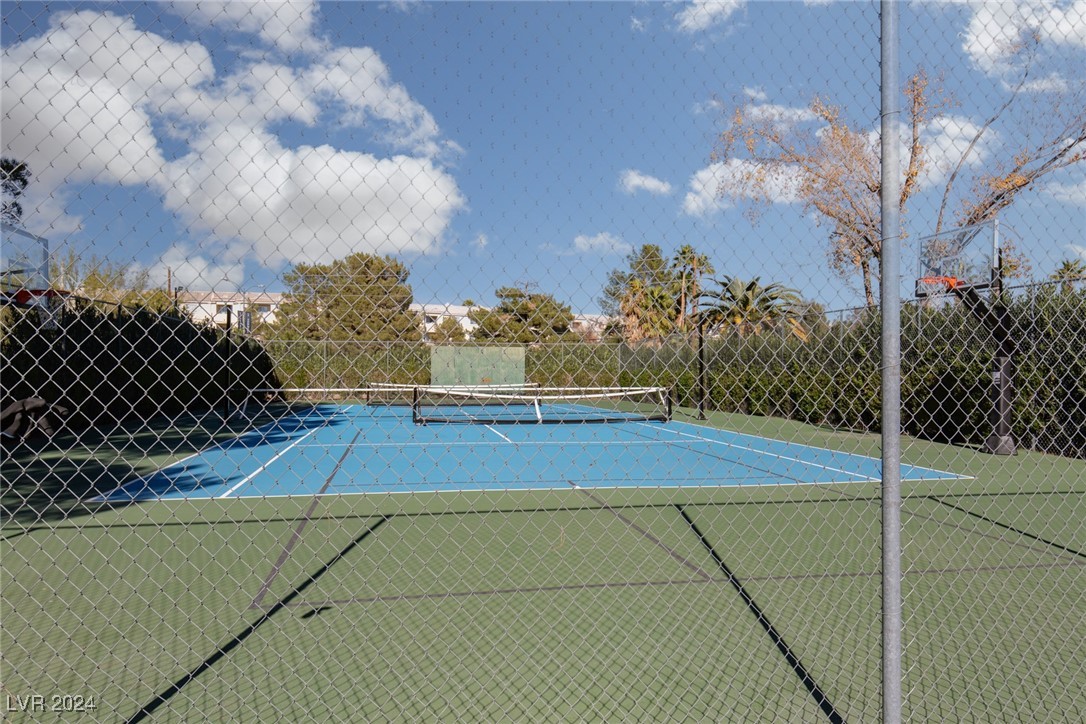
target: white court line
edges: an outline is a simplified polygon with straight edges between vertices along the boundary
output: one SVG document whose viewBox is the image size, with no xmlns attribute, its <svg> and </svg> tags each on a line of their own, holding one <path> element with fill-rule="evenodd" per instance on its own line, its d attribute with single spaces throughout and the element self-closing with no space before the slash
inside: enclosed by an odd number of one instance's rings
<svg viewBox="0 0 1086 724">
<path fill-rule="evenodd" d="M 102 502 L 106 502 L 113 494 L 138 483 L 144 482 L 156 475 L 171 468 L 181 465 L 192 459 L 221 446 L 221 444 L 217 444 L 207 449 L 195 452 L 185 457 L 146 475 L 124 483 L 105 493 L 100 494 L 89 499 L 86 501 L 91 503 Z"/>
<path fill-rule="evenodd" d="M 486 425 L 487 429 L 497 435 L 505 441 L 510 443 L 514 442 L 512 440 L 499 432 L 491 425 Z"/>
<path fill-rule="evenodd" d="M 172 468 L 182 465 L 192 459 L 218 449 L 224 449 L 228 445 L 238 441 L 246 435 L 253 433 L 260 433 L 276 425 L 278 421 L 273 421 L 252 429 L 240 432 L 232 438 L 214 444 L 207 448 L 194 452 L 187 456 L 162 467 L 148 474 L 122 484 L 109 491 L 91 498 L 86 502 L 106 502 L 110 496 L 124 489 L 145 481 Z"/>
<path fill-rule="evenodd" d="M 843 455 L 882 463 L 880 458 L 819 446 L 776 439 L 714 427 L 685 420 L 673 420 L 674 423 L 699 430 L 705 430 L 717 433 L 724 433 L 747 439 L 775 443 L 838 455 Z M 919 470 L 954 476 L 950 478 L 936 478 L 936 480 L 975 480 L 973 476 L 955 472 L 936 469 L 917 464 L 902 462 L 901 465 Z M 921 478 L 902 480 L 911 482 L 932 480 L 929 478 Z M 743 447 L 721 441 L 716 442 L 739 448 Z M 713 441 L 708 437 L 693 436 L 708 441 Z M 678 434 L 683 434 L 673 429 L 665 428 Z M 881 478 L 869 478 L 875 481 L 881 481 Z M 838 470 L 824 466 L 826 470 Z M 766 455 L 774 454 L 766 452 Z"/>
<path fill-rule="evenodd" d="M 267 467 L 280 458 L 287 452 L 295 447 L 305 439 L 320 430 L 323 426 L 315 428 L 301 437 L 279 452 L 253 472 L 225 492 L 215 497 L 222 498 L 228 497 L 241 487 L 249 483 L 255 476 L 264 471 Z"/>
<path fill-rule="evenodd" d="M 646 485 L 633 484 L 586 482 L 575 483 L 564 481 L 558 485 L 547 483 L 540 487 L 501 487 L 502 483 L 497 483 L 498 487 L 429 488 L 425 487 L 411 487 L 405 490 L 339 490 L 343 485 L 333 487 L 324 497 L 379 496 L 401 495 L 406 496 L 416 496 L 422 494 L 449 495 L 462 495 L 466 493 L 528 493 L 562 491 L 605 490 L 681 490 L 743 488 L 778 488 L 792 486 L 813 486 L 826 487 L 836 485 L 860 485 L 867 481 L 853 479 L 835 480 L 814 483 L 798 481 L 762 483 L 708 483 L 682 484 L 662 483 L 657 480 L 646 479 Z M 257 498 L 261 499 L 284 498 L 310 498 L 314 493 L 275 493 L 250 496 L 246 495 L 236 496 L 240 499 Z M 187 495 L 187 500 L 201 500 L 214 499 L 209 497 L 201 498 Z"/>
<path fill-rule="evenodd" d="M 843 455 L 881 462 L 880 458 L 830 448 L 778 439 L 716 427 L 704 424 L 700 424 L 687 420 L 678 420 L 673 419 L 672 423 L 696 429 L 728 434 L 743 438 L 787 445 L 793 447 L 800 447 L 806 449 L 825 452 L 837 455 Z M 903 465 L 939 473 L 947 473 L 954 475 L 956 479 L 970 480 L 974 478 L 949 471 L 943 471 L 921 465 L 912 464 L 902 462 Z M 710 438 L 699 438 L 708 440 Z"/>
<path fill-rule="evenodd" d="M 765 457 L 770 457 L 820 468 L 824 470 L 843 473 L 847 475 L 865 478 L 869 481 L 874 482 L 880 481 L 881 478 L 871 477 L 858 472 L 841 469 L 817 463 L 766 451 L 691 434 L 671 429 L 665 429 L 665 431 L 678 435 L 700 441 L 723 446 L 733 449 L 749 451 Z M 753 468 L 756 466 L 739 461 L 744 466 Z M 656 428 L 645 423 L 637 423 L 641 425 Z M 851 453 L 838 453 L 851 456 Z M 863 458 L 869 460 L 876 460 L 873 458 Z M 771 441 L 768 437 L 762 439 Z"/>
<path fill-rule="evenodd" d="M 542 447 L 556 446 L 582 448 L 619 445 L 623 447 L 656 446 L 672 446 L 676 441 L 662 440 L 594 440 L 590 441 L 524 440 L 518 441 L 506 437 L 496 430 L 492 430 L 500 437 L 512 444 L 521 446 Z M 477 441 L 451 442 L 430 441 L 424 442 L 400 442 L 390 441 L 359 442 L 355 447 L 360 448 L 393 448 L 398 449 L 421 448 L 425 449 L 442 448 L 477 447 L 481 445 L 490 445 L 498 443 L 483 440 Z M 320 443 L 303 446 L 308 449 L 323 449 L 342 446 L 341 444 L 327 443 Z"/>
</svg>

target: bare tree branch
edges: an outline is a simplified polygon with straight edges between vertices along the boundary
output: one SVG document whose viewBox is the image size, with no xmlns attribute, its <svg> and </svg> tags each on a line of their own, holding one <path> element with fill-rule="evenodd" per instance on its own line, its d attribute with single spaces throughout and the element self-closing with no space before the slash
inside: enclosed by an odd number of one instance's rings
<svg viewBox="0 0 1086 724">
<path fill-rule="evenodd" d="M 1031 50 L 1028 54 L 1027 62 L 1022 75 L 1017 84 L 1006 101 L 992 114 L 978 130 L 963 153 L 946 183 L 936 220 L 935 233 L 938 234 L 942 229 L 945 211 L 953 188 L 961 170 L 971 156 L 977 144 L 991 127 L 1018 98 L 1026 83 L 1032 69 L 1037 40 L 1035 37 Z"/>
</svg>

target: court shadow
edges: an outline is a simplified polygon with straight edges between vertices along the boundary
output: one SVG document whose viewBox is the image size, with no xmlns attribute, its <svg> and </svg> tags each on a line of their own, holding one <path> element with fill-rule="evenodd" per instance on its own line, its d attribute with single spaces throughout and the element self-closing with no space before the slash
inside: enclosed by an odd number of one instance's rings
<svg viewBox="0 0 1086 724">
<path fill-rule="evenodd" d="M 349 417 L 336 405 L 315 404 L 302 411 L 294 411 L 277 417 L 267 416 L 253 418 L 250 422 L 251 427 L 231 440 L 218 446 L 225 450 L 266 446 L 277 446 L 319 428 L 343 428 L 349 423 Z M 272 418 L 265 422 L 266 417 Z"/>
<path fill-rule="evenodd" d="M 95 495 L 99 489 L 111 489 L 137 472 L 131 461 L 117 455 L 97 457 L 83 450 L 72 451 L 52 446 L 44 448 L 31 444 L 24 444 L 13 450 L 8 450 L 0 467 L 0 514 L 3 518 L 3 532 L 5 539 L 29 532 L 37 527 L 89 513 L 81 501 Z"/>
<path fill-rule="evenodd" d="M 219 490 L 225 491 L 245 476 L 241 472 L 169 468 L 178 460 L 204 451 L 282 446 L 319 427 L 341 427 L 349 424 L 349 417 L 334 405 L 314 405 L 276 415 L 266 412 L 252 418 L 224 421 L 212 415 L 125 421 L 109 427 L 72 426 L 52 438 L 36 437 L 4 448 L 0 463 L 0 509 L 5 537 L 13 537 L 52 522 L 95 513 L 104 507 L 114 507 L 197 493 L 210 495 Z"/>
<path fill-rule="evenodd" d="M 92 496 L 87 502 L 91 504 L 102 503 L 107 504 L 130 503 L 171 498 L 182 498 L 189 497 L 210 498 L 224 493 L 243 478 L 241 474 L 227 477 L 218 476 L 211 468 L 202 464 L 175 470 L 161 470 L 144 477 L 126 483 L 120 487 L 97 496 Z"/>
</svg>

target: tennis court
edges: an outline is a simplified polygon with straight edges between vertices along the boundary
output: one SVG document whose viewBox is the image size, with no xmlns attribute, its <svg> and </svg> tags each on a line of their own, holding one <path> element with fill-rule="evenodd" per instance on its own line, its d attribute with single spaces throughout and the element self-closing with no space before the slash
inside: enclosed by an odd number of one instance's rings
<svg viewBox="0 0 1086 724">
<path fill-rule="evenodd" d="M 782 485 L 875 482 L 881 479 L 879 459 L 715 429 L 689 422 L 664 421 L 634 408 L 624 411 L 585 404 L 585 391 L 565 390 L 546 403 L 540 419 L 538 396 L 507 395 L 486 404 L 435 406 L 436 424 L 419 424 L 411 408 L 359 402 L 311 403 L 296 411 L 271 407 L 266 413 L 277 417 L 228 441 L 167 466 L 96 498 L 94 502 L 187 498 L 272 497 L 293 495 L 410 494 L 476 491 L 539 491 L 575 488 L 693 488 L 723 486 Z M 916 466 L 905 466 L 901 474 L 906 481 L 948 480 L 958 475 Z M 531 413 L 526 420 L 569 424 L 523 424 L 525 411 Z M 371 390 L 357 390 L 356 397 L 364 398 Z M 587 424 L 602 419 L 612 424 Z"/>
<path fill-rule="evenodd" d="M 345 401 L 268 409 L 232 434 L 186 454 L 176 450 L 156 467 L 84 498 L 86 513 L 5 537 L 5 590 L 5 647 L 11 692 L 26 692 L 38 681 L 95 696 L 98 720 L 213 719 L 226 707 L 243 719 L 322 717 L 331 720 L 494 718 L 579 719 L 709 717 L 727 710 L 738 720 L 861 721 L 879 717 L 879 680 L 880 519 L 877 438 L 715 412 L 703 423 L 682 409 L 668 422 L 544 425 L 414 424 L 410 408 Z M 909 718 L 992 716 L 1011 710 L 1047 713 L 1053 720 L 1080 710 L 1082 682 L 1081 617 L 1067 615 L 1066 601 L 1081 600 L 1084 560 L 1081 549 L 1083 463 L 1024 452 L 1021 462 L 1036 472 L 1024 486 L 998 458 L 955 455 L 947 446 L 913 442 L 903 520 L 910 539 L 904 583 L 915 650 L 905 679 L 916 691 L 934 691 L 953 651 L 974 652 L 957 662 L 973 685 L 906 702 Z M 1016 629 L 1010 621 L 1025 606 L 1053 623 L 1049 628 Z M 967 630 L 947 625 L 957 619 L 977 622 Z M 955 463 L 946 473 L 925 460 Z"/>
</svg>

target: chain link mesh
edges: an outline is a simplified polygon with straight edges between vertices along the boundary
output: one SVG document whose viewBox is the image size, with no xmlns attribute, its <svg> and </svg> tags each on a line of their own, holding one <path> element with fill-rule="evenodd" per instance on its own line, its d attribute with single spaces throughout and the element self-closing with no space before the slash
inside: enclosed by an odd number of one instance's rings
<svg viewBox="0 0 1086 724">
<path fill-rule="evenodd" d="M 880 306 L 879 4 L 699 2 L 689 3 L 3 3 L 2 593 L 0 613 L 4 715 L 16 722 L 58 713 L 100 720 L 377 720 L 1082 721 L 1086 716 L 1084 493 L 1086 489 L 1086 93 L 1086 8 L 1081 1 L 901 4 L 901 271 L 901 420 L 903 659 L 901 712 L 882 710 Z"/>
</svg>

